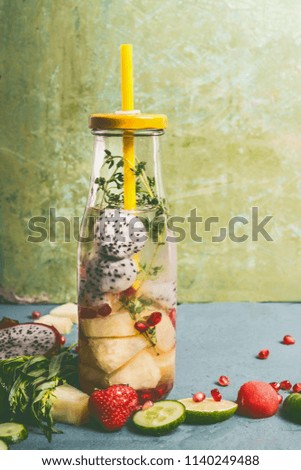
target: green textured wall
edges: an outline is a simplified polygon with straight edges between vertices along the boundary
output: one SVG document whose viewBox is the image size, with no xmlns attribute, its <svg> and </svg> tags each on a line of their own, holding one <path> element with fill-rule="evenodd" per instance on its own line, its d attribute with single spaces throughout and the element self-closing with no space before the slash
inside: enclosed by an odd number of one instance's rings
<svg viewBox="0 0 301 470">
<path fill-rule="evenodd" d="M 211 243 L 209 233 L 204 235 L 205 243 L 193 243 L 188 237 L 179 247 L 179 301 L 301 300 L 301 250 L 300 246 L 301 224 L 301 46 L 300 33 L 301 11 L 300 0 L 141 0 L 0 0 L 1 24 L 1 59 L 0 64 L 1 120 L 1 227 L 1 294 L 7 299 L 64 301 L 75 299 L 76 281 L 76 243 L 63 243 L 61 238 L 55 243 L 31 244 L 25 241 L 28 235 L 27 222 L 32 215 L 48 215 L 49 207 L 56 207 L 58 216 L 81 215 L 85 204 L 92 153 L 92 139 L 87 128 L 87 115 L 91 112 L 108 112 L 119 108 L 119 43 L 133 42 L 135 54 L 136 106 L 146 112 L 167 113 L 170 123 L 164 154 L 164 168 L 166 188 L 174 213 L 184 216 L 195 206 L 202 217 L 219 216 L 223 224 L 236 215 L 249 217 L 252 206 L 258 206 L 262 215 L 274 215 L 268 226 L 273 241 L 234 243 L 228 239 L 222 243 Z"/>
</svg>

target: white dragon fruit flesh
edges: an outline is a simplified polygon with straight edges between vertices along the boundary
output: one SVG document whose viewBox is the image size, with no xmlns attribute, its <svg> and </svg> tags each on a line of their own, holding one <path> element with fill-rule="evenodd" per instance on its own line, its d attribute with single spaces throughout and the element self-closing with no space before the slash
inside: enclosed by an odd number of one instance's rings
<svg viewBox="0 0 301 470">
<path fill-rule="evenodd" d="M 140 292 L 147 297 L 150 297 L 164 308 L 170 309 L 176 307 L 176 284 L 174 281 L 146 280 L 141 286 Z"/>
<path fill-rule="evenodd" d="M 83 279 L 80 281 L 78 302 L 80 305 L 84 305 L 92 307 L 98 307 L 103 304 L 108 302 L 107 297 L 106 299 L 106 294 L 100 291 L 99 286 L 94 283 Z"/>
<path fill-rule="evenodd" d="M 0 330 L 0 360 L 25 355 L 31 356 L 32 355 L 44 355 L 49 356 L 59 351 L 60 347 L 60 339 L 61 335 L 59 333 L 54 327 L 36 323 L 25 323 Z"/>
<path fill-rule="evenodd" d="M 129 212 L 118 209 L 105 209 L 94 225 L 94 240 L 99 251 L 105 256 L 118 259 L 126 258 L 142 250 L 146 242 L 147 236 L 145 227 L 141 219 Z"/>
<path fill-rule="evenodd" d="M 132 285 L 136 278 L 137 274 L 137 270 L 134 261 L 129 258 L 119 260 L 101 259 L 96 258 L 89 261 L 86 269 L 87 277 L 87 284 L 91 289 L 95 288 L 95 296 L 96 292 L 101 293 L 111 292 L 112 293 L 117 293 L 126 290 Z"/>
</svg>

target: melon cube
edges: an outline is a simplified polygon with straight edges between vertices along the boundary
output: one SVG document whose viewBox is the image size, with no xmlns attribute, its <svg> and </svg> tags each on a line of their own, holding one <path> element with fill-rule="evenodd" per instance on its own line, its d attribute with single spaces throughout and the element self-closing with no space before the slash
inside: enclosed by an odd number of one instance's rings
<svg viewBox="0 0 301 470">
<path fill-rule="evenodd" d="M 92 357 L 96 359 L 97 364 L 104 372 L 109 373 L 113 372 L 127 362 L 140 351 L 149 345 L 148 341 L 141 335 L 140 336 L 113 338 L 88 338 L 88 347 Z M 88 354 L 90 353 L 86 350 Z"/>
<path fill-rule="evenodd" d="M 68 318 L 63 317 L 63 318 L 53 316 L 53 315 L 48 314 L 48 315 L 41 316 L 40 318 L 34 321 L 34 322 L 39 323 L 46 324 L 44 325 L 52 326 L 56 328 L 60 334 L 68 334 L 71 332 L 72 326 L 72 321 Z"/>
<path fill-rule="evenodd" d="M 78 309 L 77 304 L 71 303 L 68 303 L 61 305 L 54 308 L 48 313 L 51 315 L 61 318 L 68 318 L 73 322 L 71 323 L 77 324 L 78 322 Z"/>
<path fill-rule="evenodd" d="M 134 322 L 131 318 L 128 312 L 119 312 L 121 313 L 112 314 L 106 317 L 98 317 L 90 319 L 83 319 L 80 321 L 81 329 L 83 333 L 86 337 L 97 337 L 101 338 L 106 337 L 119 337 L 132 336 L 139 335 L 139 333 L 134 327 Z"/>
<path fill-rule="evenodd" d="M 161 352 L 165 352 L 169 351 L 174 347 L 175 343 L 175 330 L 170 319 L 168 315 L 162 312 L 162 318 L 160 322 L 156 326 L 156 335 L 157 341 L 156 345 L 157 349 Z"/>
<path fill-rule="evenodd" d="M 154 359 L 156 363 L 160 370 L 160 376 L 161 374 L 160 382 L 164 383 L 172 381 L 174 379 L 175 371 L 175 348 L 173 348 L 173 349 L 166 353 L 162 353 L 154 355 Z"/>
<path fill-rule="evenodd" d="M 54 420 L 58 422 L 77 425 L 84 424 L 88 419 L 88 406 L 89 396 L 76 388 L 68 384 L 64 384 L 56 388 L 53 393 L 51 413 Z"/>
<path fill-rule="evenodd" d="M 117 384 L 127 384 L 137 390 L 147 388 L 155 388 L 160 380 L 160 370 L 154 359 L 150 353 L 145 350 L 138 354 L 129 362 L 112 374 L 110 375 L 109 379 L 110 385 Z"/>
</svg>

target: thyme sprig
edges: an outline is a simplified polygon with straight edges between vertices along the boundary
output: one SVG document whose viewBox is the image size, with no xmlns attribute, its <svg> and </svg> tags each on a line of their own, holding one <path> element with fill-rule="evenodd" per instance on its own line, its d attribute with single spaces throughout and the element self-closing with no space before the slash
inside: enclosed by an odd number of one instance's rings
<svg viewBox="0 0 301 470">
<path fill-rule="evenodd" d="M 149 315 L 149 314 L 145 315 L 141 315 L 147 307 L 149 307 L 154 302 L 150 299 L 142 296 L 138 297 L 132 296 L 129 297 L 125 296 L 120 299 L 123 306 L 129 313 L 132 320 L 135 321 L 139 320 L 142 321 L 146 321 Z M 156 328 L 148 328 L 148 330 L 142 333 L 154 348 L 157 342 L 156 333 Z"/>
<path fill-rule="evenodd" d="M 163 265 L 154 266 L 150 266 L 150 268 L 147 263 L 139 263 L 139 272 L 138 279 L 139 281 L 140 277 L 144 276 L 144 273 L 147 273 L 148 279 L 152 279 L 152 280 L 156 279 L 159 273 L 162 272 L 163 268 Z"/>
<path fill-rule="evenodd" d="M 123 203 L 123 193 L 121 190 L 123 186 L 123 181 L 124 179 L 123 172 L 119 170 L 123 167 L 123 157 L 119 156 L 113 156 L 109 150 L 105 150 L 104 166 L 107 166 L 109 170 L 114 169 L 109 178 L 99 177 L 95 179 L 95 183 L 98 184 L 98 190 L 102 190 L 102 195 L 101 206 L 113 208 L 118 207 Z"/>
<path fill-rule="evenodd" d="M 102 190 L 102 199 L 100 205 L 101 206 L 113 208 L 119 207 L 123 202 L 123 189 L 124 177 L 122 169 L 124 164 L 124 157 L 117 155 L 113 155 L 109 150 L 105 149 L 104 166 L 113 171 L 108 178 L 100 176 L 95 179 L 95 182 L 98 186 L 97 190 Z M 147 163 L 144 161 L 139 161 L 137 157 L 135 157 L 135 168 L 131 168 L 136 177 L 136 187 L 137 207 L 146 207 L 158 209 L 160 207 L 165 212 L 164 200 L 160 199 L 156 193 L 156 182 L 155 177 L 151 177 L 146 174 L 146 167 Z"/>
<path fill-rule="evenodd" d="M 166 228 L 168 213 L 164 198 L 159 198 L 156 191 L 156 178 L 146 175 L 146 169 L 147 163 L 135 157 L 135 168 L 131 169 L 135 173 L 136 179 L 136 199 L 137 207 L 149 209 L 155 211 L 153 221 L 143 220 L 149 233 L 151 240 L 155 242 L 162 241 L 162 235 Z M 100 208 L 119 208 L 123 206 L 124 202 L 124 190 L 123 192 L 124 177 L 123 173 L 124 157 L 117 155 L 113 155 L 110 151 L 105 149 L 104 165 L 108 170 L 112 170 L 111 174 L 106 178 L 100 176 L 95 179 L 95 182 L 98 186 L 97 191 L 102 190 L 102 197 L 100 203 Z"/>
</svg>

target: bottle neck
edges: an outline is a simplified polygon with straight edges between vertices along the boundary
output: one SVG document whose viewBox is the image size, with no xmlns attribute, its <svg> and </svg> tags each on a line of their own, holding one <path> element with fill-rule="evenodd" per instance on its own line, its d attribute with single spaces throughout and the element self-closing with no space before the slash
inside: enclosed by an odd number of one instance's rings
<svg viewBox="0 0 301 470">
<path fill-rule="evenodd" d="M 94 158 L 91 177 L 88 207 L 100 208 L 111 207 L 122 207 L 127 209 L 148 210 L 156 207 L 160 203 L 164 204 L 164 195 L 160 159 L 160 136 L 164 134 L 164 130 L 145 130 L 133 131 L 111 130 L 93 130 L 92 132 L 95 137 L 94 146 Z M 129 195 L 134 202 L 132 206 L 128 204 Z M 128 163 L 131 158 L 132 164 Z"/>
</svg>

